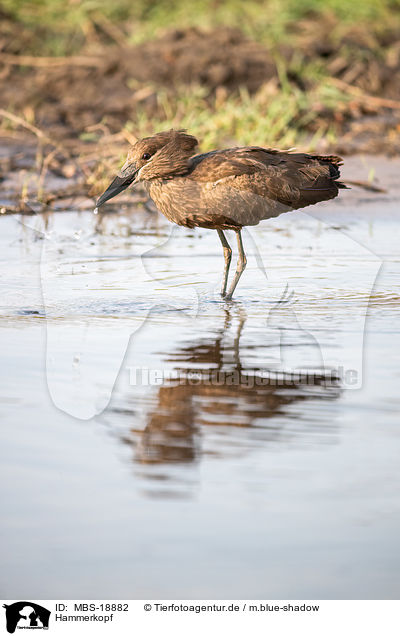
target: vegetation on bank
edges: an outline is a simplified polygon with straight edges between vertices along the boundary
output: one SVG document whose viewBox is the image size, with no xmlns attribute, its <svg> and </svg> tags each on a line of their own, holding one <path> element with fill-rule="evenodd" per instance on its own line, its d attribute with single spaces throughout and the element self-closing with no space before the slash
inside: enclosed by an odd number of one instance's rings
<svg viewBox="0 0 400 636">
<path fill-rule="evenodd" d="M 358 3 L 351 0 L 245 0 L 193 0 L 189 3 L 185 0 L 117 0 L 113 2 L 106 0 L 1 0 L 0 9 L 23 27 L 35 33 L 27 45 L 27 51 L 43 55 L 66 55 L 79 51 L 98 30 L 111 39 L 123 39 L 128 43 L 138 43 L 158 36 L 167 29 L 193 27 L 212 29 L 222 25 L 239 28 L 251 38 L 270 46 L 296 37 L 296 25 L 306 18 L 330 15 L 337 19 L 336 35 L 339 39 L 354 24 L 372 35 L 388 28 L 400 28 L 400 0 L 364 0 Z"/>
<path fill-rule="evenodd" d="M 43 173 L 66 162 L 71 172 L 71 156 L 83 171 L 86 186 L 104 183 L 123 156 L 127 142 L 165 128 L 186 128 L 200 139 L 202 150 L 234 144 L 256 144 L 285 148 L 294 147 L 322 152 L 395 152 L 400 145 L 400 0 L 322 0 L 152 0 L 0 0 L 0 71 L 4 85 L 0 100 L 0 125 L 11 134 L 34 133 L 45 150 L 39 170 L 43 187 Z M 236 61 L 242 55 L 249 64 L 238 71 Z M 229 28 L 238 29 L 238 36 L 224 33 Z M 199 30 L 207 30 L 208 37 L 199 36 Z"/>
</svg>

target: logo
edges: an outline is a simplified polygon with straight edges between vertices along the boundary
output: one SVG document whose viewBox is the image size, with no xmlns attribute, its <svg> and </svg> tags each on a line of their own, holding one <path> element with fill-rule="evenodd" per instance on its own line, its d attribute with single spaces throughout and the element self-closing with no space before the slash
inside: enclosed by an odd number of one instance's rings
<svg viewBox="0 0 400 636">
<path fill-rule="evenodd" d="M 45 608 L 35 603 L 28 601 L 20 601 L 9 605 L 5 604 L 3 606 L 6 611 L 6 623 L 7 631 L 12 634 L 15 632 L 16 628 L 21 629 L 48 629 L 49 620 L 51 612 Z"/>
</svg>

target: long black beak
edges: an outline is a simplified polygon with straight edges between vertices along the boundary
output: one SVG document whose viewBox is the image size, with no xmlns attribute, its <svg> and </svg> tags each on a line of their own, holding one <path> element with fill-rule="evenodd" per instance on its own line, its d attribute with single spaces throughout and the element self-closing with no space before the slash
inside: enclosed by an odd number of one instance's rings
<svg viewBox="0 0 400 636">
<path fill-rule="evenodd" d="M 138 172 L 138 169 L 132 169 L 128 175 L 119 176 L 115 177 L 113 181 L 105 191 L 99 198 L 96 203 L 96 209 L 105 203 L 105 202 L 114 197 L 124 190 L 130 185 L 134 182 Z"/>
</svg>

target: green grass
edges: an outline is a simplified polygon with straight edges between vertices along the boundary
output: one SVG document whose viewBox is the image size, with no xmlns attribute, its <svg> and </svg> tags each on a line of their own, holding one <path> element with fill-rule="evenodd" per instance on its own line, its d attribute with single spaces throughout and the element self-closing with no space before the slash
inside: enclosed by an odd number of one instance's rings
<svg viewBox="0 0 400 636">
<path fill-rule="evenodd" d="M 315 108 L 316 104 L 323 108 L 335 108 L 340 103 L 345 104 L 349 98 L 327 83 L 322 82 L 313 90 L 306 92 L 290 87 L 270 94 L 262 90 L 251 96 L 244 89 L 237 95 L 230 95 L 221 101 L 218 96 L 210 99 L 207 90 L 202 87 L 182 87 L 174 96 L 166 90 L 158 90 L 159 116 L 149 119 L 145 110 L 137 109 L 135 120 L 126 124 L 128 130 L 138 137 L 150 135 L 157 131 L 173 128 L 185 128 L 200 139 L 202 150 L 206 151 L 213 148 L 238 144 L 243 145 L 261 145 L 284 148 L 296 147 L 311 150 L 315 149 L 322 136 L 329 142 L 333 144 L 336 138 L 334 124 L 319 126 L 314 134 L 310 132 L 309 125 L 317 115 Z"/>
<path fill-rule="evenodd" d="M 62 55 L 78 51 L 85 43 L 95 24 L 104 19 L 120 27 L 129 42 L 138 42 L 155 37 L 165 29 L 195 26 L 211 29 L 221 24 L 240 28 L 251 37 L 271 45 L 279 43 L 292 36 L 292 27 L 300 20 L 312 14 L 331 14 L 338 18 L 340 31 L 352 25 L 365 25 L 373 32 L 387 26 L 400 27 L 400 0 L 365 0 L 358 2 L 351 0 L 245 0 L 193 0 L 189 2 L 185 0 L 117 0 L 113 2 L 106 0 L 0 0 L 0 7 L 26 28 L 37 32 L 41 36 L 32 41 L 32 47 L 41 54 L 51 54 Z"/>
</svg>

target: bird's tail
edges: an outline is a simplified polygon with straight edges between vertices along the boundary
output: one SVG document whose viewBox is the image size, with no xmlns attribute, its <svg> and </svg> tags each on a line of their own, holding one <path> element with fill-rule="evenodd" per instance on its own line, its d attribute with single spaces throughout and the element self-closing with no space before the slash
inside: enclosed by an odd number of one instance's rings
<svg viewBox="0 0 400 636">
<path fill-rule="evenodd" d="M 330 171 L 331 177 L 335 180 L 336 184 L 339 189 L 351 189 L 351 186 L 356 186 L 368 191 L 384 193 L 386 190 L 375 185 L 368 181 L 356 180 L 347 181 L 346 183 L 337 180 L 340 176 L 340 167 L 343 163 L 343 159 L 337 155 L 323 156 L 317 155 L 312 158 L 318 160 L 323 163 L 328 163 L 330 167 Z"/>
</svg>

